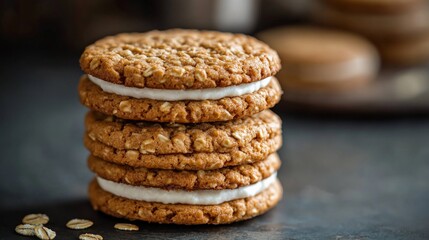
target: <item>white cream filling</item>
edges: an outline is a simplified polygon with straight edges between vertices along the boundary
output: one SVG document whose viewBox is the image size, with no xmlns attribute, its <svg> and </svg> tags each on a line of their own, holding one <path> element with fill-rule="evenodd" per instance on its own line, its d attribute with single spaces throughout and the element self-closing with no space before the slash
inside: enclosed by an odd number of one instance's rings
<svg viewBox="0 0 429 240">
<path fill-rule="evenodd" d="M 292 73 L 291 74 L 299 76 L 310 81 L 336 81 L 347 80 L 354 77 L 365 76 L 370 76 L 375 74 L 378 68 L 379 63 L 377 57 L 371 56 L 361 57 L 356 57 L 352 59 L 340 63 L 328 64 L 310 65 L 300 66 L 295 68 L 292 66 L 288 67 L 286 64 L 285 68 Z"/>
<path fill-rule="evenodd" d="M 213 190 L 197 190 L 193 191 L 177 190 L 165 190 L 160 188 L 156 188 L 140 186 L 134 186 L 121 183 L 118 183 L 98 177 L 97 178 L 98 183 L 102 189 L 115 195 L 134 200 L 150 202 L 157 202 L 167 204 L 179 204 L 206 205 L 214 205 L 233 200 L 254 196 L 266 189 L 276 181 L 276 172 L 269 177 L 263 180 L 253 184 L 235 189 Z"/>
<path fill-rule="evenodd" d="M 91 75 L 88 75 L 89 79 L 95 84 L 102 88 L 103 91 L 129 97 L 168 101 L 193 100 L 215 100 L 230 97 L 239 96 L 257 91 L 262 88 L 267 86 L 273 77 L 269 77 L 259 81 L 232 86 L 224 87 L 201 89 L 191 89 L 181 90 L 165 89 L 143 88 L 130 87 L 122 85 L 111 83 L 95 77 Z"/>
</svg>

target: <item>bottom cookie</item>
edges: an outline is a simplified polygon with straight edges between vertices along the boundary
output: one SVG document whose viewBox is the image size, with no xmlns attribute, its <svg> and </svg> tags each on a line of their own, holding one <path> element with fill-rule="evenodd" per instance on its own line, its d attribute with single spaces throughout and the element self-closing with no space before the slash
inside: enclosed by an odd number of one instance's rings
<svg viewBox="0 0 429 240">
<path fill-rule="evenodd" d="M 140 220 L 148 222 L 152 222 L 168 224 L 182 224 L 186 225 L 209 224 L 225 224 L 249 219 L 262 214 L 274 207 L 280 200 L 282 196 L 282 187 L 278 179 L 269 187 L 260 193 L 254 196 L 230 201 L 215 205 L 198 205 L 176 204 L 168 204 L 140 201 L 129 199 L 111 194 L 100 187 L 95 179 L 90 183 L 89 190 L 89 195 L 90 201 L 94 209 L 115 217 L 124 218 L 131 220 Z"/>
</svg>

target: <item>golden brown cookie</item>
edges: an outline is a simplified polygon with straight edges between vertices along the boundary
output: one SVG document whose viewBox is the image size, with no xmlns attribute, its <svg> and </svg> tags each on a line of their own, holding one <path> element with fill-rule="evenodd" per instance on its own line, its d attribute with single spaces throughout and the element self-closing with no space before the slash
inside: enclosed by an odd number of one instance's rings
<svg viewBox="0 0 429 240">
<path fill-rule="evenodd" d="M 257 81 L 274 75 L 280 70 L 280 61 L 276 53 L 265 44 L 249 36 L 238 34 L 191 30 L 174 29 L 165 31 L 154 31 L 143 33 L 126 33 L 101 39 L 86 48 L 80 59 L 81 68 L 86 73 L 109 82 L 137 88 L 175 89 L 194 89 L 224 87 Z"/>
<path fill-rule="evenodd" d="M 188 170 L 211 170 L 226 167 L 257 162 L 266 159 L 268 155 L 276 151 L 281 146 L 282 140 L 281 134 L 271 139 L 259 142 L 255 141 L 245 148 L 233 150 L 226 153 L 204 153 L 182 154 L 143 154 L 136 150 L 119 150 L 96 141 L 94 141 L 87 136 L 84 139 L 84 144 L 91 153 L 93 155 L 107 161 L 118 164 L 127 165 L 134 167 L 139 167 L 165 169 Z"/>
<path fill-rule="evenodd" d="M 205 171 L 203 170 L 194 171 L 182 170 L 183 171 L 140 168 L 134 168 L 124 165 L 119 165 L 105 161 L 91 155 L 88 159 L 88 165 L 91 171 L 103 178 L 112 181 L 131 185 L 153 187 L 168 189 L 184 189 L 188 190 L 209 189 L 233 189 L 238 187 L 245 186 L 258 182 L 270 176 L 280 168 L 281 162 L 277 154 L 272 154 L 266 159 L 256 163 Z"/>
<path fill-rule="evenodd" d="M 262 214 L 274 207 L 280 200 L 282 196 L 282 187 L 278 180 L 268 188 L 254 196 L 230 201 L 215 205 L 198 205 L 176 204 L 164 204 L 133 200 L 114 195 L 101 189 L 96 180 L 93 180 L 89 187 L 89 198 L 94 209 L 116 217 L 132 220 L 141 220 L 149 222 L 172 224 L 183 224 L 187 225 L 206 224 L 225 224 L 248 219 Z"/>
<path fill-rule="evenodd" d="M 125 120 L 95 112 L 88 112 L 85 119 L 86 131 L 90 138 L 117 149 L 126 150 L 140 150 L 144 153 L 160 154 L 195 153 L 210 153 L 214 152 L 221 153 L 225 153 L 239 148 L 242 149 L 251 144 L 253 140 L 264 141 L 275 137 L 281 134 L 281 119 L 269 109 L 258 114 L 253 115 L 249 117 L 226 122 L 221 122 L 194 124 L 185 125 L 181 124 L 157 123 Z"/>
<path fill-rule="evenodd" d="M 95 112 L 88 112 L 85 122 L 87 133 L 84 142 L 93 155 L 115 163 L 124 164 L 136 167 L 171 169 L 207 170 L 260 161 L 264 159 L 270 154 L 276 151 L 281 145 L 281 122 L 280 117 L 268 110 L 249 117 L 228 122 L 205 123 L 188 125 L 176 124 L 163 124 L 148 122 L 129 121 Z"/>
<path fill-rule="evenodd" d="M 364 39 L 356 35 L 346 32 L 321 28 L 305 26 L 297 26 L 293 27 L 282 27 L 268 30 L 261 33 L 257 36 L 268 43 L 278 52 L 283 64 L 283 70 L 279 74 L 279 79 L 283 88 L 288 91 L 300 90 L 300 91 L 353 89 L 358 86 L 363 85 L 372 80 L 377 73 L 378 69 L 378 56 L 374 46 Z"/>
<path fill-rule="evenodd" d="M 227 97 L 215 100 L 211 100 L 193 101 L 189 100 L 175 101 L 162 101 L 150 99 L 144 99 L 136 98 L 105 92 L 98 86 L 89 80 L 86 74 L 81 79 L 79 85 L 79 93 L 81 102 L 90 109 L 110 115 L 125 119 L 151 121 L 159 122 L 184 123 L 212 122 L 219 121 L 227 121 L 237 119 L 255 114 L 272 107 L 280 100 L 282 92 L 277 80 L 273 77 L 269 84 L 254 92 L 234 97 Z"/>
</svg>

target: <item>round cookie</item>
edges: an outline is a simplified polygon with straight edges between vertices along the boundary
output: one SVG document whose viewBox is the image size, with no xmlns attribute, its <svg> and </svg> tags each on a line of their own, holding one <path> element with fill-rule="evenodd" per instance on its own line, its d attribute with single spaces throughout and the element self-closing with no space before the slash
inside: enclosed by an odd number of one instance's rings
<svg viewBox="0 0 429 240">
<path fill-rule="evenodd" d="M 101 189 L 96 180 L 93 180 L 89 187 L 89 195 L 90 201 L 94 209 L 115 217 L 124 218 L 131 220 L 141 220 L 149 222 L 172 224 L 197 225 L 198 224 L 225 224 L 248 219 L 262 214 L 274 207 L 280 200 L 282 196 L 282 187 L 278 180 L 268 188 L 255 196 L 242 199 L 233 200 L 216 205 L 198 205 L 176 204 L 166 204 L 132 200 L 114 195 Z"/>
<path fill-rule="evenodd" d="M 112 83 L 139 88 L 170 89 L 195 89 L 224 87 L 257 81 L 274 75 L 280 70 L 280 62 L 276 52 L 263 43 L 252 37 L 240 34 L 222 33 L 220 32 L 175 29 L 163 31 L 154 31 L 143 33 L 128 33 L 104 38 L 87 47 L 80 58 L 80 66 L 85 73 Z"/>
<path fill-rule="evenodd" d="M 128 165 L 136 167 L 171 169 L 206 170 L 260 161 L 280 148 L 282 142 L 281 133 L 281 119 L 271 111 L 267 110 L 249 117 L 228 122 L 207 123 L 190 125 L 174 124 L 162 124 L 147 122 L 140 122 L 125 120 L 95 112 L 89 112 L 86 117 L 85 122 L 87 133 L 84 142 L 93 155 L 115 163 Z"/>
<path fill-rule="evenodd" d="M 218 190 L 223 189 L 232 189 L 253 184 L 262 180 L 270 176 L 280 168 L 281 162 L 277 154 L 272 154 L 266 159 L 256 163 L 224 168 L 215 170 L 206 170 L 190 171 L 184 170 L 180 171 L 172 170 L 150 169 L 144 168 L 134 168 L 124 165 L 119 165 L 105 161 L 91 155 L 88 159 L 88 165 L 90 170 L 102 178 L 115 182 L 138 186 L 154 187 L 166 189 L 182 189 L 189 190 L 212 189 Z"/>
<path fill-rule="evenodd" d="M 244 118 L 226 122 L 217 122 L 185 125 L 181 124 L 157 123 L 126 120 L 110 116 L 95 112 L 88 112 L 85 119 L 85 125 L 87 133 L 91 139 L 95 140 L 112 147 L 123 150 L 140 150 L 144 153 L 161 154 L 194 153 L 210 153 L 214 152 L 219 153 L 223 153 L 230 152 L 238 148 L 242 149 L 253 143 L 253 139 L 261 142 L 271 139 L 281 134 L 281 120 L 276 114 L 269 110 Z"/>
<path fill-rule="evenodd" d="M 81 68 L 87 75 L 82 77 L 79 86 L 80 101 L 92 110 L 125 119 L 161 122 L 193 123 L 204 122 L 227 121 L 252 115 L 274 106 L 279 100 L 282 93 L 274 76 L 280 69 L 280 61 L 276 52 L 263 43 L 254 38 L 245 35 L 205 31 L 175 29 L 173 30 L 123 34 L 104 38 L 87 47 L 80 59 Z"/>
<path fill-rule="evenodd" d="M 271 29 L 258 34 L 258 37 L 265 41 L 277 51 L 282 60 L 283 70 L 278 74 L 282 87 L 286 90 L 303 90 L 307 91 L 322 90 L 331 90 L 352 89 L 373 80 L 378 70 L 378 55 L 373 45 L 361 37 L 345 32 L 320 28 L 305 26 L 296 26 Z"/>
<path fill-rule="evenodd" d="M 268 85 L 254 92 L 234 97 L 227 97 L 215 100 L 189 101 L 191 100 L 173 101 L 161 101 L 150 99 L 141 99 L 104 92 L 101 88 L 90 81 L 85 74 L 81 79 L 79 85 L 79 93 L 81 102 L 90 109 L 110 115 L 125 119 L 177 123 L 195 123 L 204 122 L 227 121 L 237 119 L 255 114 L 272 107 L 280 100 L 282 92 L 278 82 L 274 77 Z"/>
<path fill-rule="evenodd" d="M 325 3 L 330 4 L 341 9 L 353 12 L 374 13 L 378 13 L 382 14 L 408 11 L 411 9 L 413 9 L 423 5 L 426 0 L 324 0 Z"/>
<path fill-rule="evenodd" d="M 96 141 L 94 141 L 87 136 L 84 139 L 84 144 L 91 153 L 93 155 L 109 162 L 135 167 L 139 167 L 163 169 L 188 170 L 210 170 L 239 165 L 258 162 L 265 159 L 270 154 L 274 152 L 281 147 L 282 139 L 281 134 L 271 139 L 260 142 L 245 149 L 244 151 L 239 149 L 226 153 L 204 153 L 182 154 L 164 154 L 160 155 L 154 154 L 142 154 L 141 152 L 134 150 L 119 150 Z"/>
</svg>

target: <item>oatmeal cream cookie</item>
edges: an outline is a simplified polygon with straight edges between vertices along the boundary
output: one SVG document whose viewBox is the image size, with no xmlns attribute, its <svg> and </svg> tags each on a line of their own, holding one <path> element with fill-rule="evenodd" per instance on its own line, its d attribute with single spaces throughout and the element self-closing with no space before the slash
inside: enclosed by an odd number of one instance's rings
<svg viewBox="0 0 429 240">
<path fill-rule="evenodd" d="M 85 145 L 93 155 L 114 163 L 129 165 L 133 167 L 139 167 L 169 169 L 207 170 L 261 161 L 270 154 L 278 150 L 282 143 L 281 130 L 281 119 L 271 111 L 267 110 L 249 117 L 228 122 L 205 123 L 188 125 L 157 123 L 125 120 L 95 112 L 89 112 L 86 117 L 85 124 L 87 132 L 84 141 Z"/>
<path fill-rule="evenodd" d="M 171 224 L 195 225 L 200 224 L 225 224 L 249 219 L 262 214 L 273 208 L 280 200 L 282 196 L 282 187 L 279 181 L 274 178 L 273 182 L 258 191 L 253 192 L 257 194 L 222 202 L 214 204 L 189 204 L 175 203 L 169 204 L 158 202 L 153 202 L 131 199 L 111 193 L 101 188 L 99 184 L 95 179 L 89 186 L 89 195 L 90 201 L 94 209 L 115 217 L 124 218 L 131 220 L 140 220 L 149 222 Z M 208 195 L 205 193 L 196 193 L 198 195 Z M 189 192 L 193 198 L 195 193 Z M 223 192 L 228 190 L 219 190 Z"/>
<path fill-rule="evenodd" d="M 258 162 L 265 159 L 270 154 L 274 152 L 281 146 L 283 136 L 279 135 L 271 139 L 259 142 L 251 142 L 252 145 L 246 148 L 232 150 L 225 153 L 218 153 L 214 152 L 210 153 L 174 154 L 143 154 L 136 150 L 119 150 L 96 141 L 94 141 L 86 135 L 83 142 L 91 154 L 104 160 L 113 163 L 135 167 L 155 168 L 160 169 L 191 170 L 210 170 L 233 166 Z"/>
<path fill-rule="evenodd" d="M 94 110 L 126 119 L 166 122 L 193 123 L 200 122 L 226 121 L 251 115 L 273 106 L 280 100 L 281 91 L 274 76 L 280 69 L 280 61 L 276 52 L 263 43 L 251 37 L 239 34 L 177 29 L 175 30 L 122 34 L 102 39 L 87 47 L 80 59 L 81 67 L 87 75 L 81 78 L 79 89 L 81 103 Z"/>
<path fill-rule="evenodd" d="M 214 170 L 194 170 L 196 171 L 184 170 L 180 171 L 174 170 L 151 169 L 143 168 L 134 168 L 124 165 L 115 164 L 105 161 L 93 156 L 89 156 L 88 161 L 89 169 L 98 176 L 111 181 L 121 183 L 132 185 L 161 188 L 166 189 L 183 189 L 187 190 L 206 189 L 231 189 L 252 184 L 262 180 L 270 176 L 280 168 L 281 162 L 277 154 L 272 154 L 265 160 L 255 163 L 223 168 Z"/>
<path fill-rule="evenodd" d="M 170 101 L 142 98 L 137 98 L 106 92 L 88 79 L 86 75 L 81 78 L 79 85 L 79 94 L 81 102 L 90 109 L 110 115 L 125 119 L 160 122 L 181 123 L 193 123 L 204 122 L 227 121 L 237 119 L 255 114 L 272 107 L 279 102 L 282 94 L 281 88 L 276 78 L 272 77 L 267 85 L 255 91 L 241 95 L 235 96 L 230 96 L 212 100 L 188 100 Z M 168 96 L 177 96 L 177 93 L 172 93 Z M 222 93 L 224 90 L 218 90 Z"/>
</svg>

